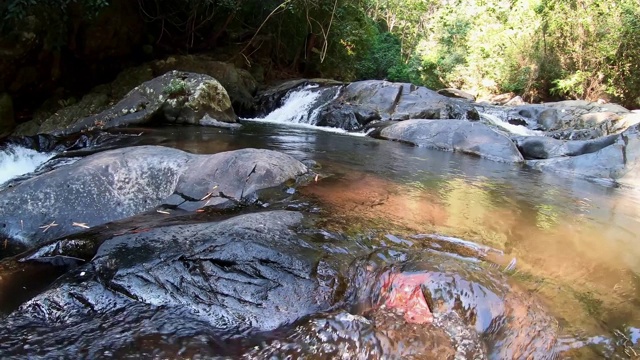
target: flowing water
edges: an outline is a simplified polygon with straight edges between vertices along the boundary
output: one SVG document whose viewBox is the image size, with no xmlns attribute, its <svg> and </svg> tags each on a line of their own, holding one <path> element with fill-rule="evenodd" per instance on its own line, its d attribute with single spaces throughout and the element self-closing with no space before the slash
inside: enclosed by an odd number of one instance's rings
<svg viewBox="0 0 640 360">
<path fill-rule="evenodd" d="M 148 130 L 145 135 L 149 141 L 198 153 L 212 153 L 250 147 L 273 149 L 285 152 L 301 160 L 312 159 L 321 165 L 319 181 L 301 189 L 301 194 L 318 202 L 328 211 L 326 225 L 333 230 L 352 235 L 372 232 L 408 237 L 415 234 L 436 233 L 469 241 L 503 251 L 504 255 L 498 263 L 512 281 L 541 299 L 559 323 L 563 337 L 561 343 L 564 348 L 582 348 L 579 358 L 597 356 L 583 348 L 587 344 L 598 349 L 639 342 L 640 316 L 640 194 L 637 190 L 606 187 L 579 179 L 566 179 L 513 165 L 502 164 L 468 156 L 408 146 L 404 144 L 281 124 L 264 124 L 250 122 L 238 134 L 219 129 L 172 127 Z"/>
<path fill-rule="evenodd" d="M 201 127 L 171 127 L 130 130 L 142 134 L 142 143 L 170 146 L 195 153 L 214 153 L 250 147 L 279 150 L 302 160 L 315 160 L 319 165 L 317 181 L 298 189 L 297 196 L 318 205 L 325 229 L 354 238 L 366 236 L 372 248 L 379 248 L 386 243 L 413 244 L 423 241 L 421 234 L 439 234 L 442 241 L 487 253 L 490 266 L 505 274 L 513 285 L 539 300 L 559 325 L 560 335 L 557 345 L 563 358 L 599 358 L 613 355 L 635 358 L 640 335 L 640 189 L 606 187 L 579 179 L 566 179 L 513 165 L 493 162 L 469 156 L 426 149 L 313 127 L 313 107 L 304 107 L 315 94 L 308 92 L 291 95 L 287 106 L 265 118 L 245 121 L 242 131 Z M 470 254 L 460 253 L 461 258 L 469 258 Z"/>
<path fill-rule="evenodd" d="M 56 154 L 41 153 L 34 150 L 15 145 L 10 145 L 0 150 L 0 185 L 15 177 L 33 172 L 41 165 L 52 158 Z"/>
</svg>

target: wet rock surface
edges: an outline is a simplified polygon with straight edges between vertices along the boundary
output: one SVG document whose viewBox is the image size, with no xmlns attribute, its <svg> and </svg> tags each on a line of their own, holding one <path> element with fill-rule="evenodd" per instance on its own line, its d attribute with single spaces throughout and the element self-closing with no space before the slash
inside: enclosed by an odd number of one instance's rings
<svg viewBox="0 0 640 360">
<path fill-rule="evenodd" d="M 205 338 L 204 346 L 215 340 L 275 329 L 295 321 L 303 316 L 325 310 L 339 298 L 341 282 L 336 268 L 319 248 L 299 237 L 291 228 L 301 224 L 302 214 L 296 212 L 274 211 L 242 215 L 218 222 L 160 227 L 136 234 L 118 236 L 103 242 L 91 262 L 72 271 L 59 280 L 48 290 L 27 302 L 4 321 L 5 326 L 0 331 L 0 352 L 4 354 L 67 356 L 78 353 L 81 357 L 105 356 L 107 351 L 116 354 L 126 352 L 146 338 L 160 337 L 175 347 L 178 341 L 197 343 Z M 25 331 L 30 333 L 28 343 L 23 343 Z M 68 336 L 69 330 L 78 336 Z M 65 329 L 63 333 L 50 330 Z"/>
<path fill-rule="evenodd" d="M 307 169 L 303 164 L 288 155 L 268 150 L 246 149 L 212 155 L 194 155 L 178 150 L 156 146 L 142 146 L 108 151 L 87 157 L 68 166 L 31 178 L 0 192 L 0 235 L 9 239 L 30 246 L 83 230 L 75 223 L 91 227 L 138 214 L 164 204 L 190 211 L 207 206 L 224 206 L 240 202 L 259 190 L 280 185 L 305 173 Z"/>
<path fill-rule="evenodd" d="M 568 140 L 559 140 L 549 137 L 542 136 L 520 137 L 513 138 L 516 145 L 525 158 L 529 160 L 534 159 L 546 159 L 567 156 L 577 156 L 595 152 L 615 143 L 618 137 L 617 135 L 610 135 L 610 136 L 589 140 L 576 140 L 572 141 Z"/>
<path fill-rule="evenodd" d="M 638 170 L 640 162 L 640 133 L 639 126 L 637 125 L 612 138 L 605 138 L 603 145 L 613 140 L 613 143 L 597 151 L 570 157 L 562 157 L 543 160 L 531 160 L 526 163 L 535 168 L 545 171 L 549 171 L 570 176 L 581 176 L 596 180 L 608 182 L 615 182 L 637 186 L 638 176 Z"/>
<path fill-rule="evenodd" d="M 464 120 L 406 120 L 391 125 L 381 130 L 379 134 L 380 138 L 410 143 L 415 145 L 449 151 L 453 151 L 476 155 L 488 159 L 506 162 L 523 162 L 522 156 L 510 139 L 500 134 L 483 124 L 471 122 Z"/>
<path fill-rule="evenodd" d="M 347 239 L 335 236 L 330 243 L 308 236 L 315 231 L 313 223 L 301 213 L 292 211 L 267 211 L 234 216 L 223 220 L 187 221 L 174 225 L 157 225 L 143 231 L 115 235 L 101 243 L 91 261 L 70 270 L 43 292 L 28 300 L 4 319 L 0 334 L 0 353 L 7 356 L 80 357 L 156 357 L 225 356 L 264 359 L 273 357 L 298 356 L 315 359 L 344 358 L 474 359 L 528 357 L 539 359 L 554 359 L 557 324 L 534 299 L 507 285 L 505 277 L 470 261 L 460 260 L 442 253 L 390 248 L 370 252 L 361 250 L 351 254 L 335 251 L 349 244 Z M 29 263 L 50 259 L 46 252 L 37 252 L 22 260 Z"/>
</svg>

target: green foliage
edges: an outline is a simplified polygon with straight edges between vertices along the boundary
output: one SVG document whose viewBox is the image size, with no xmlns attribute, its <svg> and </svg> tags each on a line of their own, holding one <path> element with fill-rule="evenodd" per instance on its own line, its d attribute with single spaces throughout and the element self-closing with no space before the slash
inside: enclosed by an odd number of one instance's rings
<svg viewBox="0 0 640 360">
<path fill-rule="evenodd" d="M 174 98 L 179 96 L 186 95 L 188 90 L 186 82 L 178 79 L 172 79 L 170 83 L 163 89 L 163 93 L 165 94 L 170 98 Z"/>
</svg>

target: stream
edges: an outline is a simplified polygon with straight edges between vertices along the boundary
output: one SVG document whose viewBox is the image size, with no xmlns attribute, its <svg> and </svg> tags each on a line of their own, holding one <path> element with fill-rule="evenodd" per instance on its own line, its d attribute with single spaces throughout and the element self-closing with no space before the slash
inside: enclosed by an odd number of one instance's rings
<svg viewBox="0 0 640 360">
<path fill-rule="evenodd" d="M 170 126 L 155 128 L 132 128 L 116 132 L 137 135 L 136 145 L 152 144 L 175 148 L 198 154 L 211 154 L 246 148 L 270 149 L 286 153 L 297 159 L 316 162 L 318 177 L 297 189 L 285 202 L 291 206 L 298 204 L 318 218 L 317 226 L 328 234 L 348 239 L 352 244 L 342 249 L 357 258 L 393 247 L 405 252 L 414 262 L 426 261 L 426 269 L 443 254 L 481 265 L 473 271 L 486 269 L 504 276 L 506 282 L 527 296 L 536 297 L 557 325 L 558 331 L 554 346 L 559 358 L 635 358 L 640 340 L 640 189 L 607 187 L 580 179 L 568 179 L 514 165 L 499 163 L 460 154 L 432 150 L 315 127 L 307 117 L 293 115 L 304 113 L 307 99 L 298 104 L 261 120 L 244 120 L 241 130 L 188 126 Z M 322 321 L 344 322 L 345 314 L 337 312 L 326 318 L 309 321 L 307 328 L 327 326 Z M 8 161 L 6 155 L 0 164 L 0 183 L 8 174 L 8 168 L 20 167 L 19 160 Z M 272 345 L 245 356 L 259 358 L 286 354 L 270 351 Z M 395 330 L 425 346 L 426 340 L 402 327 Z M 483 298 L 480 294 L 469 294 L 453 279 L 449 286 L 469 296 Z M 367 336 L 366 331 L 352 324 L 352 333 Z M 419 254 L 430 254 L 436 252 L 433 259 L 413 259 Z M 14 157 L 34 159 L 34 154 L 20 155 L 13 149 Z M 148 337 L 143 346 L 153 347 L 153 337 Z M 33 161 L 45 162 L 51 155 L 42 155 Z M 364 353 L 363 358 L 375 358 L 375 352 Z M 432 336 L 432 344 L 438 344 L 438 334 Z M 522 329 L 525 334 L 542 330 Z M 518 353 L 509 353 L 509 357 L 522 358 Z M 296 329 L 286 339 L 295 339 Z M 36 168 L 32 163 L 23 173 Z M 392 330 L 387 336 L 393 342 Z"/>
</svg>

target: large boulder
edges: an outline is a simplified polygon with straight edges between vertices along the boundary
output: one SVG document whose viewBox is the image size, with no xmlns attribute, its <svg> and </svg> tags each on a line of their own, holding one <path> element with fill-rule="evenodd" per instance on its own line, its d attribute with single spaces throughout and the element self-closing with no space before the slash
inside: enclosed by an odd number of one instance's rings
<svg viewBox="0 0 640 360">
<path fill-rule="evenodd" d="M 244 200 L 259 190 L 277 186 L 306 172 L 306 166 L 288 155 L 268 150 L 246 149 L 209 155 L 195 155 L 174 149 L 156 146 L 141 146 L 108 151 L 89 156 L 72 164 L 24 181 L 0 192 L 0 237 L 22 243 L 28 247 L 83 230 L 76 224 L 83 224 L 91 227 L 132 216 L 155 208 L 160 205 L 165 204 L 187 210 L 194 210 L 207 206 L 223 207 Z"/>
<path fill-rule="evenodd" d="M 306 86 L 318 86 L 320 91 L 326 91 L 329 98 L 314 104 L 309 110 L 314 113 L 314 118 L 311 123 L 321 126 L 338 127 L 349 131 L 361 130 L 370 123 L 374 121 L 379 121 L 415 119 L 462 119 L 479 120 L 479 115 L 475 108 L 468 101 L 446 97 L 424 87 L 420 87 L 406 83 L 395 83 L 377 80 L 360 81 L 351 83 L 345 86 L 330 81 L 315 79 L 310 80 L 302 79 L 287 82 L 267 90 L 259 95 L 259 116 L 270 112 L 283 105 L 283 100 L 294 91 L 299 91 Z"/>
<path fill-rule="evenodd" d="M 577 156 L 555 158 L 543 160 L 531 160 L 526 163 L 537 169 L 553 172 L 574 177 L 581 177 L 610 183 L 615 182 L 637 186 L 640 178 L 640 125 L 635 125 L 613 138 L 613 143 L 597 151 Z M 607 138 L 603 141 L 610 142 L 612 138 Z"/>
<path fill-rule="evenodd" d="M 234 109 L 238 114 L 245 115 L 254 111 L 256 106 L 254 98 L 258 85 L 253 76 L 246 70 L 237 68 L 233 64 L 219 61 L 215 61 L 213 57 L 201 54 L 199 55 L 187 55 L 171 56 L 166 59 L 153 62 L 151 65 L 155 74 L 160 75 L 173 70 L 183 71 L 203 74 L 208 75 L 216 79 L 226 90 L 230 98 Z"/>
<path fill-rule="evenodd" d="M 440 119 L 465 119 L 478 120 L 479 116 L 474 107 L 466 101 L 446 97 L 424 87 L 420 87 L 406 83 L 395 83 L 373 80 L 353 82 L 345 87 L 338 98 L 327 106 L 320 116 L 319 124 L 325 122 L 333 124 L 340 124 L 340 118 L 353 118 L 357 120 L 361 128 L 374 120 Z"/>
<path fill-rule="evenodd" d="M 305 316 L 326 310 L 341 298 L 343 282 L 334 261 L 325 258 L 321 245 L 308 241 L 292 229 L 301 225 L 303 217 L 299 212 L 273 211 L 235 216 L 223 221 L 157 227 L 141 233 L 120 235 L 105 241 L 90 262 L 68 273 L 48 290 L 25 303 L 4 321 L 0 331 L 0 352 L 6 356 L 18 355 L 32 357 L 103 357 L 107 352 L 116 358 L 123 357 L 130 351 L 135 358 L 152 351 L 162 358 L 179 358 L 193 351 L 199 355 L 231 355 L 229 347 L 222 345 L 225 338 L 273 330 L 295 322 Z"/>
<path fill-rule="evenodd" d="M 524 162 L 523 157 L 510 139 L 481 123 L 462 120 L 408 120 L 395 123 L 382 129 L 379 133 L 379 138 L 404 142 L 418 146 L 447 151 L 453 151 L 476 155 L 490 160 L 513 163 Z"/>
<path fill-rule="evenodd" d="M 149 123 L 153 121 L 163 121 L 175 123 L 197 124 L 206 115 L 221 122 L 235 122 L 237 117 L 234 112 L 229 98 L 224 88 L 216 80 L 209 76 L 200 74 L 173 71 L 146 82 L 133 89 L 120 101 L 112 107 L 97 114 L 80 120 L 71 124 L 55 124 L 59 130 L 52 133 L 66 134 L 94 128 L 108 128 Z"/>
</svg>

